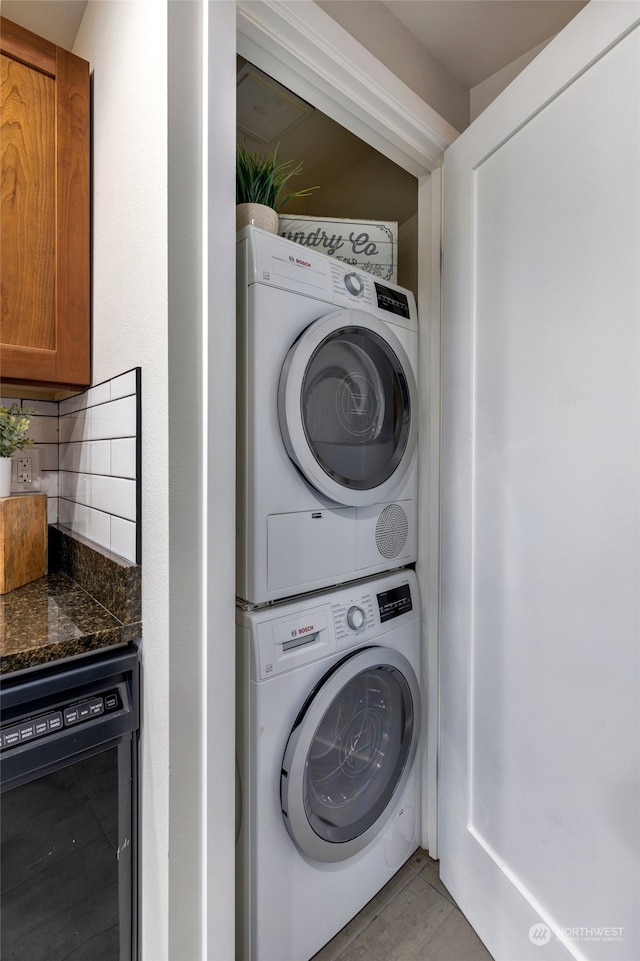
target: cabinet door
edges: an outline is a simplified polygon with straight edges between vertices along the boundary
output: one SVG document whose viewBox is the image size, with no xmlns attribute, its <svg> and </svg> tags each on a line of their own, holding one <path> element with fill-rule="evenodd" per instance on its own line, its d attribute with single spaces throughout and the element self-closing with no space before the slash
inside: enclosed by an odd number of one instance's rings
<svg viewBox="0 0 640 961">
<path fill-rule="evenodd" d="M 2 190 L 1 234 L 2 256 L 0 349 L 0 376 L 5 383 L 37 384 L 70 389 L 86 387 L 90 382 L 89 159 L 89 63 L 1 18 L 1 132 Z"/>
</svg>

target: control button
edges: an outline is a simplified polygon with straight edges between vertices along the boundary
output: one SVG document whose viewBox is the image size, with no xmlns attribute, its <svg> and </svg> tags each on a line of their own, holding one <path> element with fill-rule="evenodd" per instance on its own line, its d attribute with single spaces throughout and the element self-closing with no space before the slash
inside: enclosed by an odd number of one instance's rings
<svg viewBox="0 0 640 961">
<path fill-rule="evenodd" d="M 19 727 L 14 727 L 3 731 L 2 737 L 2 744 L 3 748 L 10 747 L 20 742 L 20 731 Z"/>
<path fill-rule="evenodd" d="M 365 624 L 365 614 L 361 607 L 356 606 L 352 606 L 347 613 L 347 622 L 350 628 L 354 630 L 361 630 Z"/>
<path fill-rule="evenodd" d="M 48 732 L 48 723 L 46 718 L 36 721 L 35 726 L 35 732 L 36 736 L 42 736 Z"/>
<path fill-rule="evenodd" d="M 60 712 L 56 712 L 48 716 L 49 731 L 54 731 L 58 730 L 62 728 L 62 715 Z"/>
<path fill-rule="evenodd" d="M 119 707 L 119 700 L 117 692 L 106 694 L 105 699 L 105 706 L 106 710 L 113 710 Z"/>
<path fill-rule="evenodd" d="M 348 292 L 355 296 L 359 296 L 363 293 L 365 285 L 363 279 L 355 273 L 350 273 L 344 276 L 344 283 Z"/>
<path fill-rule="evenodd" d="M 20 740 L 23 741 L 31 739 L 35 736 L 35 728 L 33 722 L 29 722 L 29 723 L 21 725 L 20 730 Z"/>
<path fill-rule="evenodd" d="M 75 707 L 71 708 L 64 708 L 64 722 L 66 726 L 71 725 L 77 723 L 80 719 L 80 715 L 79 708 Z"/>
<path fill-rule="evenodd" d="M 101 697 L 93 700 L 89 703 L 89 707 L 91 716 L 96 716 L 101 715 L 104 711 L 104 703 Z"/>
<path fill-rule="evenodd" d="M 83 721 L 90 717 L 90 707 L 88 702 L 84 702 L 86 703 L 79 705 L 79 719 Z"/>
</svg>

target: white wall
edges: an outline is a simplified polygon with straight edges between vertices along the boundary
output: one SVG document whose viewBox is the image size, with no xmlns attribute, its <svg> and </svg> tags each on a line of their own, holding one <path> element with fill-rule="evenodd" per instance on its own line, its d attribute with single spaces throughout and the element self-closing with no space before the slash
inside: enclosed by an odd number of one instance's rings
<svg viewBox="0 0 640 961">
<path fill-rule="evenodd" d="M 92 63 L 93 81 L 93 377 L 95 383 L 136 366 L 142 367 L 142 464 L 143 640 L 142 829 L 142 958 L 151 961 L 167 959 L 169 915 L 169 850 L 172 835 L 180 831 L 180 818 L 169 821 L 169 587 L 168 361 L 167 244 L 167 3 L 139 0 L 116 2 L 89 1 L 73 51 Z"/>
<path fill-rule="evenodd" d="M 467 87 L 449 73 L 433 54 L 425 48 L 387 6 L 375 0 L 360 0 L 356 3 L 346 3 L 341 0 L 316 0 L 317 5 L 337 22 L 455 128 L 460 131 L 465 129 L 469 122 L 469 92 Z"/>
<path fill-rule="evenodd" d="M 232 553 L 218 548 L 235 540 L 233 464 L 218 454 L 235 448 L 232 379 L 235 338 L 234 284 L 227 284 L 223 301 L 215 269 L 206 273 L 207 228 L 218 243 L 215 264 L 225 278 L 233 278 L 235 267 L 235 4 L 192 0 L 90 0 L 74 49 L 93 67 L 93 283 L 94 379 L 134 366 L 142 367 L 143 702 L 141 798 L 141 961 L 230 961 L 233 955 L 234 793 L 234 566 Z M 207 99 L 215 105 L 216 129 L 206 130 Z M 209 225 L 202 215 L 208 207 L 214 213 Z M 219 137 L 230 146 L 226 152 L 219 149 Z"/>
<path fill-rule="evenodd" d="M 323 183 L 321 189 L 307 200 L 304 212 L 312 216 L 335 216 L 343 218 L 397 222 L 399 231 L 398 254 L 398 268 L 397 281 L 400 285 L 411 288 L 417 295 L 417 272 L 418 250 L 417 222 L 418 182 L 416 178 L 373 149 L 369 149 L 362 160 L 348 169 L 339 179 Z"/>
<path fill-rule="evenodd" d="M 546 40 L 507 65 L 470 90 L 470 122 L 474 121 L 486 108 L 538 54 L 550 41 Z"/>
</svg>

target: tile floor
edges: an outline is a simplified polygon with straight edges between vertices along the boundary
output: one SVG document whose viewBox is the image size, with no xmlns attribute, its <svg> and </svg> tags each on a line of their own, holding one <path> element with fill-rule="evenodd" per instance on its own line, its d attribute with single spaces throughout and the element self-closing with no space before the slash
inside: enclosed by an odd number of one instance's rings
<svg viewBox="0 0 640 961">
<path fill-rule="evenodd" d="M 420 848 L 394 877 L 333 940 L 314 956 L 313 961 L 494 961 L 491 956 L 438 877 L 438 864 Z"/>
</svg>

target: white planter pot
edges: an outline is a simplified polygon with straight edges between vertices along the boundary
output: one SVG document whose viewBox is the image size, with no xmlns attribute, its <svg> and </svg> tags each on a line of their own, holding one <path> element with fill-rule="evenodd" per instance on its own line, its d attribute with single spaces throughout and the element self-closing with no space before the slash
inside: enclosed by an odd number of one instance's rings
<svg viewBox="0 0 640 961">
<path fill-rule="evenodd" d="M 11 458 L 0 457 L 0 497 L 5 497 L 10 495 L 11 491 L 11 478 L 12 462 Z"/>
<path fill-rule="evenodd" d="M 278 232 L 278 214 L 274 209 L 265 205 L 252 203 L 236 204 L 236 230 L 239 230 L 243 227 L 251 224 L 261 229 L 277 234 Z"/>
</svg>

